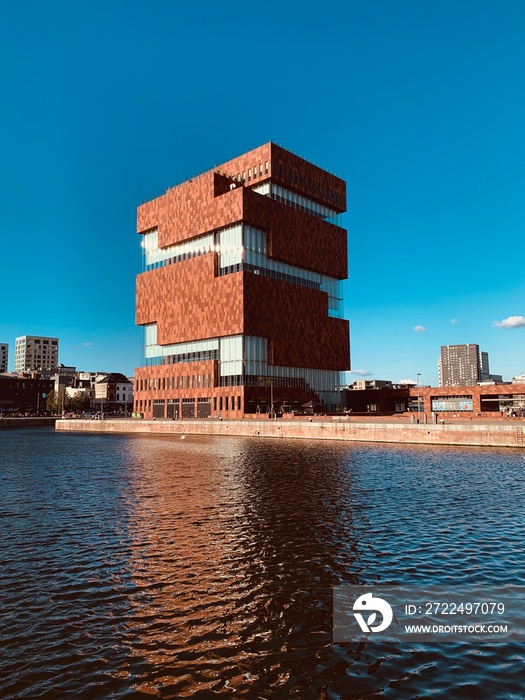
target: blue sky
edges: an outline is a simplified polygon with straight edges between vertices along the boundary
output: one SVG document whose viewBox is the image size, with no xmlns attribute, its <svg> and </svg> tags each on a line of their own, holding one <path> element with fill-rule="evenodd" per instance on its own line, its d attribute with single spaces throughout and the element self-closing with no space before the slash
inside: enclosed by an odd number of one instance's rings
<svg viewBox="0 0 525 700">
<path fill-rule="evenodd" d="M 0 63 L 0 230 L 2 234 L 0 342 L 10 342 L 11 368 L 15 336 L 28 333 L 60 337 L 60 361 L 88 370 L 133 372 L 140 359 L 140 332 L 134 325 L 134 283 L 141 266 L 135 207 L 174 184 L 272 139 L 347 180 L 348 210 L 343 220 L 348 233 L 350 275 L 344 286 L 346 315 L 351 325 L 353 378 L 414 379 L 419 371 L 425 384 L 437 383 L 436 361 L 441 344 L 477 343 L 490 354 L 491 371 L 507 378 L 525 372 L 525 61 L 525 4 L 520 0 L 368 0 L 337 2 L 196 3 L 123 1 L 80 3 L 30 1 L 0 4 Z M 518 316 L 512 329 L 493 325 Z"/>
</svg>

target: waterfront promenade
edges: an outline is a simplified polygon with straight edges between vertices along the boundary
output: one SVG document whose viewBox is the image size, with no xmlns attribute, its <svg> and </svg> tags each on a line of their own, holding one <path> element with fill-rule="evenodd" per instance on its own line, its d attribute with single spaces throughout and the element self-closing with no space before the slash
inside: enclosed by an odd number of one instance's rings
<svg viewBox="0 0 525 700">
<path fill-rule="evenodd" d="M 269 420 L 265 419 L 223 420 L 154 420 L 132 419 L 94 420 L 71 419 L 57 420 L 56 429 L 60 431 L 106 433 L 163 434 L 182 436 L 191 435 L 241 436 L 259 438 L 281 438 L 346 441 L 354 442 L 401 443 L 524 448 L 523 421 L 463 421 L 439 423 L 411 423 L 409 419 L 401 420 L 390 419 L 372 420 L 341 417 L 330 418 L 314 419 Z"/>
</svg>

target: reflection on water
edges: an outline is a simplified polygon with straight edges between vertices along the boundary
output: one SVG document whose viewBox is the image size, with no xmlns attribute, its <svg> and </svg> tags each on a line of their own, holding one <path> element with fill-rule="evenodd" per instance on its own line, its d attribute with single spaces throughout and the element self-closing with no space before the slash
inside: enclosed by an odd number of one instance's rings
<svg viewBox="0 0 525 700">
<path fill-rule="evenodd" d="M 451 643 L 378 649 L 356 644 L 332 645 L 331 586 L 344 583 L 466 584 L 525 584 L 524 553 L 525 460 L 519 451 L 405 447 L 228 438 L 71 435 L 41 429 L 5 432 L 0 435 L 0 533 L 3 543 L 0 576 L 0 698 L 156 697 L 339 698 L 523 698 L 524 650 L 520 645 Z"/>
</svg>

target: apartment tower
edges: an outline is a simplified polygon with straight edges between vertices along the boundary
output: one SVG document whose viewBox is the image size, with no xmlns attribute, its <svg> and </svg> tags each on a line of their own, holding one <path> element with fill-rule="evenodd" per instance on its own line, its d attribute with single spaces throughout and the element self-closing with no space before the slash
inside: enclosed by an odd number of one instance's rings
<svg viewBox="0 0 525 700">
<path fill-rule="evenodd" d="M 185 418 L 215 416 L 233 418 L 279 411 L 298 411 L 307 406 L 316 410 L 331 410 L 340 404 L 341 372 L 350 369 L 349 324 L 342 317 L 340 282 L 347 277 L 347 233 L 340 225 L 340 216 L 346 209 L 346 182 L 274 144 L 269 143 L 172 188 L 163 195 L 138 207 L 138 232 L 143 240 L 143 272 L 137 277 L 136 322 L 143 327 L 143 358 L 135 374 L 135 410 L 146 417 Z"/>
<path fill-rule="evenodd" d="M 58 352 L 59 342 L 58 338 L 33 336 L 26 335 L 16 338 L 15 343 L 15 348 L 14 371 L 17 373 L 29 371 L 37 371 L 53 369 L 58 366 Z"/>
<path fill-rule="evenodd" d="M 444 387 L 451 386 L 474 386 L 480 382 L 502 382 L 502 376 L 491 374 L 489 368 L 489 356 L 487 352 L 480 350 L 478 344 L 463 344 L 459 345 L 441 346 L 441 353 L 438 362 L 439 385 Z"/>
</svg>

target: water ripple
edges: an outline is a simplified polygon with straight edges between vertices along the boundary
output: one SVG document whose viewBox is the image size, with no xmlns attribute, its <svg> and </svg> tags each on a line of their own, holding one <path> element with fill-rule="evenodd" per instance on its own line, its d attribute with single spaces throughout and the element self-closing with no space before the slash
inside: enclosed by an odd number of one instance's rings
<svg viewBox="0 0 525 700">
<path fill-rule="evenodd" d="M 71 435 L 40 430 L 2 431 L 0 457 L 0 533 L 2 540 L 0 579 L 0 698 L 184 698 L 241 697 L 310 700 L 383 698 L 485 698 L 511 700 L 524 697 L 524 648 L 516 643 L 474 645 L 469 642 L 367 648 L 366 644 L 332 644 L 332 587 L 341 583 L 448 584 L 525 584 L 524 534 L 525 478 L 523 456 L 517 451 L 337 444 L 293 441 L 191 437 L 183 442 L 167 437 Z"/>
</svg>

